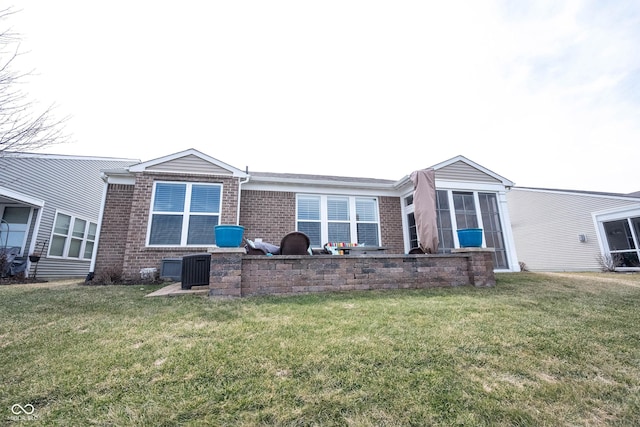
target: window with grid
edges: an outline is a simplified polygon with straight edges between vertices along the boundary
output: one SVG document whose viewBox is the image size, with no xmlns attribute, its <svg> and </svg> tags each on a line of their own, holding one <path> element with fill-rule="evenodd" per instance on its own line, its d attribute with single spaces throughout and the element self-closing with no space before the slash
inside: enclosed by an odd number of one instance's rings
<svg viewBox="0 0 640 427">
<path fill-rule="evenodd" d="M 49 249 L 48 256 L 90 260 L 92 257 L 94 249 L 97 229 L 97 224 L 93 222 L 70 215 L 64 213 L 58 212 L 55 219 Z"/>
<path fill-rule="evenodd" d="M 611 255 L 616 267 L 623 268 L 636 268 L 640 267 L 640 217 L 632 217 L 617 220 L 604 222 L 603 225 L 610 255 Z"/>
<path fill-rule="evenodd" d="M 218 184 L 162 182 L 155 182 L 154 187 L 148 236 L 148 245 L 153 246 L 202 246 L 215 244 L 215 238 L 214 227 L 219 224 L 220 218 L 222 186 Z"/>
<path fill-rule="evenodd" d="M 349 196 L 314 195 L 297 195 L 297 230 L 309 235 L 312 247 L 319 247 L 328 242 L 356 243 L 374 246 L 379 246 L 380 242 L 379 233 L 379 219 L 377 198 L 372 198 Z"/>
</svg>

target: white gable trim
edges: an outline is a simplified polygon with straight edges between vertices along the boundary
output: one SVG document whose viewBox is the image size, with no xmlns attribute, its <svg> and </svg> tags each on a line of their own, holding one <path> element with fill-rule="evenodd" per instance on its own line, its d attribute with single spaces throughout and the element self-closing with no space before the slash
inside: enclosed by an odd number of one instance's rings
<svg viewBox="0 0 640 427">
<path fill-rule="evenodd" d="M 234 177 L 240 177 L 244 178 L 248 175 L 243 171 L 207 155 L 195 149 L 189 149 L 183 151 L 134 165 L 129 168 L 129 172 L 142 172 L 151 167 L 170 161 L 191 155 L 195 156 L 205 161 L 231 172 Z M 191 171 L 184 171 L 185 173 L 189 173 Z M 158 170 L 154 170 L 155 172 L 159 172 Z"/>
<path fill-rule="evenodd" d="M 39 207 L 44 207 L 45 201 L 40 199 L 29 196 L 15 191 L 4 187 L 0 186 L 0 195 L 32 206 Z"/>
</svg>

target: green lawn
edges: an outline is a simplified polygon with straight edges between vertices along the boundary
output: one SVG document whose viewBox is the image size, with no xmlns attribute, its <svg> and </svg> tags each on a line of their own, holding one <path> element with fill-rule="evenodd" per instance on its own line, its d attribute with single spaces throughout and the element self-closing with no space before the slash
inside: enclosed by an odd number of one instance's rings
<svg viewBox="0 0 640 427">
<path fill-rule="evenodd" d="M 194 296 L 145 298 L 156 286 L 117 286 L 95 287 L 50 284 L 0 286 L 0 424 L 49 425 L 171 426 L 176 425 L 309 425 L 400 426 L 415 425 L 566 426 L 640 425 L 640 275 L 611 274 L 551 275 L 521 273 L 497 275 L 497 287 L 351 293 L 217 300 Z"/>
</svg>

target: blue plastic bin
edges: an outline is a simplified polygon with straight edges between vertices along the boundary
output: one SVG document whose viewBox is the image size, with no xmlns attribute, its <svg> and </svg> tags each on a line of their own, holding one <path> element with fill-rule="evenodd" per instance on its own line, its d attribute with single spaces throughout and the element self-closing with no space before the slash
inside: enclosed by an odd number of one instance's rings
<svg viewBox="0 0 640 427">
<path fill-rule="evenodd" d="M 470 228 L 468 229 L 463 229 L 457 230 L 458 238 L 461 247 L 482 247 L 482 229 L 478 228 Z"/>
<path fill-rule="evenodd" d="M 244 227 L 240 226 L 232 225 L 218 225 L 214 227 L 216 245 L 219 247 L 239 247 L 241 244 L 244 231 Z"/>
</svg>

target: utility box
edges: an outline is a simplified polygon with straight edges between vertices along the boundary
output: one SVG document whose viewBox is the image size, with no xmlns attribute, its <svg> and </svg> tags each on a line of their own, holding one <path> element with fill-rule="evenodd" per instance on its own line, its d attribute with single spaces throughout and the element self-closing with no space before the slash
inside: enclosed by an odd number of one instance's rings
<svg viewBox="0 0 640 427">
<path fill-rule="evenodd" d="M 182 258 L 165 258 L 162 260 L 160 278 L 164 280 L 166 279 L 172 281 L 177 282 L 181 280 L 182 268 Z"/>
<path fill-rule="evenodd" d="M 207 253 L 200 253 L 198 254 L 187 255 L 182 258 L 181 285 L 182 289 L 191 289 L 192 286 L 209 286 L 210 272 L 211 254 Z"/>
</svg>

